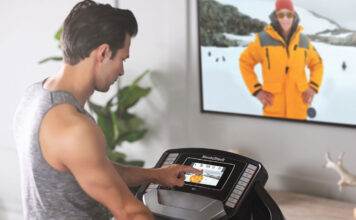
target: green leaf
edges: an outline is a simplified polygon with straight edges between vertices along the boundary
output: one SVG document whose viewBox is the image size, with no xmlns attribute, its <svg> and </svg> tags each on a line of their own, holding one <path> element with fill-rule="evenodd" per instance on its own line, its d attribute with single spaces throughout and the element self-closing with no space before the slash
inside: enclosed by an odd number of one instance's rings
<svg viewBox="0 0 356 220">
<path fill-rule="evenodd" d="M 104 110 L 104 111 L 109 112 L 111 111 L 111 107 L 115 105 L 114 103 L 113 105 L 113 102 L 117 95 L 114 95 L 113 97 L 109 99 L 109 100 L 106 104 Z"/>
<path fill-rule="evenodd" d="M 140 118 L 136 116 L 133 117 L 128 120 L 127 121 L 128 129 L 132 131 L 134 130 L 138 130 L 141 125 L 143 124 L 143 120 Z"/>
<path fill-rule="evenodd" d="M 98 122 L 98 124 L 102 130 L 104 134 L 106 141 L 106 143 L 109 149 L 113 149 L 115 148 L 114 139 L 114 134 L 112 118 L 110 117 L 111 116 L 107 117 L 101 114 L 97 114 Z"/>
<path fill-rule="evenodd" d="M 126 133 L 139 130 L 140 126 L 143 124 L 143 120 L 140 118 L 134 115 L 132 115 L 130 119 L 122 119 L 117 121 L 117 125 L 119 130 L 120 135 L 125 135 Z"/>
<path fill-rule="evenodd" d="M 122 120 L 126 121 L 132 119 L 134 117 L 138 117 L 136 115 L 128 113 L 129 112 L 124 112 L 124 113 L 121 118 Z"/>
<path fill-rule="evenodd" d="M 139 140 L 144 137 L 144 136 L 147 132 L 149 130 L 145 129 L 143 129 L 141 130 L 131 131 L 126 133 L 121 136 L 120 137 L 118 141 L 118 145 L 122 145 L 120 144 L 125 141 L 131 142 L 134 142 L 138 140 Z"/>
<path fill-rule="evenodd" d="M 143 167 L 144 163 L 144 161 L 138 160 L 127 161 L 126 159 L 126 155 L 120 152 L 111 150 L 108 150 L 107 155 L 110 160 L 124 165 L 129 165 L 134 166 Z"/>
<path fill-rule="evenodd" d="M 146 70 L 146 71 L 136 78 L 132 84 L 131 83 L 131 87 L 135 87 L 142 78 L 149 73 L 151 72 L 148 70 Z"/>
<path fill-rule="evenodd" d="M 152 88 L 142 88 L 137 86 L 135 87 L 130 87 L 130 88 L 123 91 L 122 90 L 121 99 L 119 99 L 119 105 L 118 109 L 120 112 L 124 109 L 127 109 L 131 107 L 137 103 L 142 97 L 146 96 L 150 93 L 151 89 Z"/>
<path fill-rule="evenodd" d="M 118 128 L 121 135 L 121 136 L 129 131 L 127 124 L 127 121 L 125 120 L 118 120 Z"/>
<path fill-rule="evenodd" d="M 113 144 L 117 141 L 119 137 L 119 133 L 118 120 L 115 114 L 115 112 L 110 112 L 111 114 L 111 118 L 113 126 L 113 141 L 112 139 Z"/>
<path fill-rule="evenodd" d="M 88 100 L 89 107 L 93 112 L 94 110 L 94 113 L 98 115 L 98 114 L 102 114 L 104 107 L 101 106 L 94 103 L 89 100 L 89 102 Z"/>
<path fill-rule="evenodd" d="M 61 26 L 56 33 L 54 37 L 57 41 L 60 41 L 60 37 L 62 32 L 62 26 Z"/>
<path fill-rule="evenodd" d="M 39 64 L 43 64 L 44 63 L 52 60 L 53 61 L 61 61 L 64 59 L 62 57 L 52 56 L 54 57 L 49 57 L 44 59 L 40 61 L 39 60 Z"/>
<path fill-rule="evenodd" d="M 113 161 L 118 162 L 122 160 L 124 161 L 126 157 L 126 155 L 120 152 L 115 151 L 111 150 L 108 150 L 107 153 L 108 158 Z"/>
<path fill-rule="evenodd" d="M 118 163 L 120 163 L 124 165 L 135 166 L 139 167 L 143 167 L 144 165 L 144 161 L 136 160 L 129 161 L 123 160 L 122 161 L 118 161 Z"/>
</svg>

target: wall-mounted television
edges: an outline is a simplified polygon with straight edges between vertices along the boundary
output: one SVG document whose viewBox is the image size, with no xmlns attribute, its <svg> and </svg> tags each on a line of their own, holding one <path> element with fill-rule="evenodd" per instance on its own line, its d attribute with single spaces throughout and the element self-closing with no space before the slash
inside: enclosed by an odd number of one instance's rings
<svg viewBox="0 0 356 220">
<path fill-rule="evenodd" d="M 294 0 L 294 9 L 299 19 L 299 25 L 303 26 L 302 35 L 295 45 L 284 45 L 285 50 L 290 56 L 286 60 L 280 61 L 278 56 L 279 52 L 272 52 L 278 47 L 284 46 L 268 36 L 263 37 L 263 33 L 267 33 L 265 27 L 271 24 L 271 16 L 278 16 L 273 12 L 275 8 L 275 0 L 198 0 L 199 40 L 201 94 L 201 108 L 203 112 L 219 113 L 267 118 L 273 118 L 316 123 L 352 126 L 356 126 L 356 25 L 339 23 L 331 18 L 327 13 L 310 9 L 314 7 L 298 6 L 298 0 Z M 243 55 L 247 59 L 258 59 L 250 62 L 257 63 L 253 69 L 253 74 L 246 76 L 245 70 L 241 70 L 241 55 L 250 47 L 257 48 L 262 51 L 257 55 Z M 273 95 L 271 104 L 262 103 L 254 94 L 254 89 L 268 92 Z M 314 87 L 315 94 L 310 105 L 304 103 L 303 95 L 306 90 Z M 278 79 L 266 76 L 269 68 L 278 71 L 286 69 L 283 77 Z M 316 72 L 316 58 L 320 59 L 323 67 L 322 74 Z M 301 118 L 288 114 L 292 111 L 301 112 L 306 116 Z M 298 59 L 305 64 L 302 69 L 293 66 L 297 61 L 292 59 Z M 342 10 L 352 6 L 343 5 L 333 11 L 342 15 Z M 303 102 L 307 107 L 291 109 L 298 102 Z M 267 114 L 269 109 L 278 111 L 278 114 L 272 115 Z M 298 74 L 304 74 L 305 78 L 302 84 Z M 293 96 L 289 90 L 301 91 Z M 293 35 L 288 42 L 293 42 Z M 255 46 L 248 46 L 254 41 Z M 314 76 L 319 74 L 319 78 Z"/>
</svg>

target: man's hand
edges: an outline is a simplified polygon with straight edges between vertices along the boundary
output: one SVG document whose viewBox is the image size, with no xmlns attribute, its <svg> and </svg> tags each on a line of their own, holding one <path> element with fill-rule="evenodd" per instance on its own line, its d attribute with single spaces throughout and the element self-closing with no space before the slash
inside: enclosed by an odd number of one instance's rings
<svg viewBox="0 0 356 220">
<path fill-rule="evenodd" d="M 256 96 L 257 99 L 262 103 L 264 107 L 267 106 L 271 106 L 273 103 L 272 98 L 273 100 L 274 96 L 273 94 L 263 90 L 261 90 Z"/>
<path fill-rule="evenodd" d="M 180 187 L 184 186 L 185 174 L 187 172 L 193 173 L 202 174 L 202 171 L 191 167 L 190 166 L 186 166 L 175 164 L 170 166 L 157 169 L 156 170 L 156 178 L 155 183 L 165 186 L 173 187 L 174 186 L 180 186 Z"/>
<path fill-rule="evenodd" d="M 307 90 L 302 93 L 302 97 L 304 104 L 306 104 L 310 105 L 312 103 L 314 96 L 316 93 L 316 92 L 313 88 L 309 87 Z"/>
</svg>

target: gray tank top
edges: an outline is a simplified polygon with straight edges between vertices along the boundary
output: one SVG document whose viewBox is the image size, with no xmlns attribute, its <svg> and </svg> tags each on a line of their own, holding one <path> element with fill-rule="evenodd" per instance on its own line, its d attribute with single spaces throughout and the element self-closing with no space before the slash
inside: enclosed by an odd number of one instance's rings
<svg viewBox="0 0 356 220">
<path fill-rule="evenodd" d="M 39 131 L 42 120 L 46 113 L 55 106 L 65 103 L 73 105 L 80 113 L 85 114 L 93 120 L 89 113 L 82 108 L 76 99 L 69 92 L 63 91 L 51 91 L 43 89 L 42 82 L 38 82 L 28 88 L 15 113 L 13 129 L 20 164 L 21 184 L 24 219 L 46 220 L 50 219 L 67 220 L 79 220 L 83 219 L 107 220 L 111 218 L 110 212 L 103 206 L 84 192 L 74 177 L 70 172 L 60 172 L 51 167 L 46 161 L 42 154 L 39 142 Z"/>
</svg>

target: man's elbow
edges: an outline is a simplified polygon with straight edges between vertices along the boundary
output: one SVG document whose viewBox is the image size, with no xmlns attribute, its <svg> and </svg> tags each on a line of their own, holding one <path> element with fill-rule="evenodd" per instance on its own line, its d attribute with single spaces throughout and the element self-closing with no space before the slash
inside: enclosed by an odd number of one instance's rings
<svg viewBox="0 0 356 220">
<path fill-rule="evenodd" d="M 117 220 L 154 220 L 154 218 L 150 210 L 139 201 L 137 199 L 136 201 L 130 202 L 127 204 L 126 204 L 124 208 L 119 210 L 115 211 L 112 213 Z"/>
</svg>

